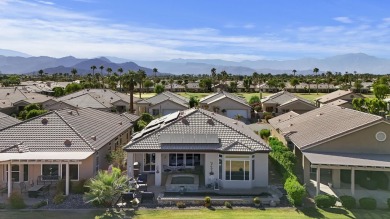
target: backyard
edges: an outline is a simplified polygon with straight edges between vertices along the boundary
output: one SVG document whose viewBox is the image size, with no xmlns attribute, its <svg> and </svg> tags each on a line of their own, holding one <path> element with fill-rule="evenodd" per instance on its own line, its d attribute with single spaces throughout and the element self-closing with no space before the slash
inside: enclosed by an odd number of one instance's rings
<svg viewBox="0 0 390 219">
<path fill-rule="evenodd" d="M 221 218 L 239 218 L 243 219 L 252 218 L 330 218 L 364 218 L 371 219 L 390 218 L 390 211 L 378 210 L 371 211 L 365 210 L 356 210 L 348 211 L 341 208 L 333 208 L 325 210 L 314 208 L 304 208 L 300 209 L 292 208 L 282 208 L 262 209 L 248 208 L 226 209 L 210 209 L 202 208 L 200 209 L 187 209 L 181 210 L 177 209 L 149 210 L 144 209 L 134 212 L 128 212 L 124 218 L 145 219 L 153 218 L 154 219 L 165 219 L 200 218 L 214 219 Z M 116 214 L 111 212 L 107 215 L 115 215 L 112 217 L 103 215 L 106 213 L 102 210 L 55 210 L 51 211 L 37 210 L 31 211 L 0 211 L 0 218 L 5 219 L 20 219 L 18 218 L 29 219 L 37 218 L 44 219 L 49 218 L 64 219 L 71 218 L 76 219 L 80 218 L 84 219 L 93 218 L 123 218 L 123 214 Z"/>
</svg>

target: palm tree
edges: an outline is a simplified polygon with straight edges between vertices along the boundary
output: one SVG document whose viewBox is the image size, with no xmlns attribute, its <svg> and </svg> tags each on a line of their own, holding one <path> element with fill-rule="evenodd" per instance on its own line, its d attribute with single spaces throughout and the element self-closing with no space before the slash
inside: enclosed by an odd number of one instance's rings
<svg viewBox="0 0 390 219">
<path fill-rule="evenodd" d="M 43 81 L 43 79 L 44 71 L 42 69 L 38 71 L 38 73 L 40 77 L 41 81 Z"/>
<path fill-rule="evenodd" d="M 108 74 L 108 76 L 110 76 L 112 71 L 112 68 L 108 67 L 106 70 Z"/>
<path fill-rule="evenodd" d="M 327 71 L 326 74 L 327 78 L 326 83 L 327 81 L 327 90 L 328 94 L 330 91 L 329 90 L 329 86 L 332 81 L 332 77 L 330 76 L 332 76 L 332 72 L 331 71 Z"/>
<path fill-rule="evenodd" d="M 154 83 L 156 83 L 157 74 L 158 70 L 157 68 L 153 68 L 154 78 Z"/>
<path fill-rule="evenodd" d="M 120 69 L 119 67 L 117 71 L 119 72 L 119 78 L 120 92 L 122 91 L 122 78 L 123 68 L 120 67 Z"/>
<path fill-rule="evenodd" d="M 216 68 L 212 68 L 211 70 L 211 74 L 212 82 L 214 86 L 214 91 L 215 93 L 215 89 L 216 81 L 215 79 L 216 75 Z"/>
<path fill-rule="evenodd" d="M 75 80 L 76 79 L 77 69 L 73 68 L 71 71 L 71 72 L 73 76 L 73 80 Z"/>
<path fill-rule="evenodd" d="M 173 89 L 174 80 L 172 77 L 169 79 L 170 89 L 171 93 Z"/>
<path fill-rule="evenodd" d="M 93 72 L 98 68 L 94 65 L 90 67 L 92 70 L 92 72 L 93 70 L 92 75 L 96 74 Z"/>
<path fill-rule="evenodd" d="M 294 78 L 295 76 L 295 75 L 297 71 L 298 70 L 293 69 L 295 70 L 292 70 L 293 74 Z"/>
<path fill-rule="evenodd" d="M 314 68 L 313 71 L 313 72 L 316 76 L 316 80 L 315 78 L 316 84 L 317 94 L 318 96 L 318 84 L 317 75 L 319 71 L 319 69 L 318 68 Z"/>
<path fill-rule="evenodd" d="M 137 73 L 138 78 L 139 82 L 139 98 L 141 98 L 141 94 L 143 90 L 143 81 L 147 76 L 145 71 L 140 69 L 139 69 Z"/>
<path fill-rule="evenodd" d="M 129 70 L 128 73 L 123 75 L 124 85 L 125 85 L 129 88 L 128 89 L 130 96 L 130 105 L 129 109 L 130 113 L 134 113 L 133 104 L 133 99 L 134 87 L 135 87 L 137 83 L 136 82 L 136 72 Z"/>
<path fill-rule="evenodd" d="M 102 65 L 98 68 L 102 71 L 99 73 L 103 76 L 102 70 L 103 72 L 104 66 Z"/>
</svg>

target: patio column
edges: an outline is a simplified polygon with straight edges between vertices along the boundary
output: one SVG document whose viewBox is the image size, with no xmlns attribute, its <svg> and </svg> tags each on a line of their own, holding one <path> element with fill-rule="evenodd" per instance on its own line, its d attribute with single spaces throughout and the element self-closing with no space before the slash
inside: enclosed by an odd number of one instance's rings
<svg viewBox="0 0 390 219">
<path fill-rule="evenodd" d="M 133 178 L 134 176 L 134 153 L 130 152 L 127 152 L 127 173 L 128 177 Z"/>
<path fill-rule="evenodd" d="M 162 171 L 161 166 L 162 168 L 162 164 L 161 153 L 155 153 L 155 166 L 156 164 L 155 169 L 155 186 L 161 186 Z"/>
<path fill-rule="evenodd" d="M 318 166 L 316 172 L 317 170 L 316 175 L 316 182 L 317 180 L 316 185 L 317 183 L 316 190 L 316 195 L 319 195 L 320 191 L 320 166 Z"/>
<path fill-rule="evenodd" d="M 307 186 L 310 182 L 310 170 L 311 168 L 309 160 L 302 154 L 302 165 L 304 178 L 304 182 Z"/>
<path fill-rule="evenodd" d="M 6 165 L 8 165 L 8 197 L 10 197 L 12 192 L 12 176 L 11 172 L 12 174 L 11 167 L 11 162 L 10 162 Z"/>
<path fill-rule="evenodd" d="M 340 188 L 340 169 L 332 169 L 332 184 L 334 188 Z"/>
<path fill-rule="evenodd" d="M 69 163 L 66 163 L 66 182 L 65 191 L 65 195 L 69 195 L 69 185 L 70 181 L 69 174 Z"/>
<path fill-rule="evenodd" d="M 351 195 L 354 196 L 355 192 L 355 170 L 353 167 L 351 170 Z"/>
</svg>

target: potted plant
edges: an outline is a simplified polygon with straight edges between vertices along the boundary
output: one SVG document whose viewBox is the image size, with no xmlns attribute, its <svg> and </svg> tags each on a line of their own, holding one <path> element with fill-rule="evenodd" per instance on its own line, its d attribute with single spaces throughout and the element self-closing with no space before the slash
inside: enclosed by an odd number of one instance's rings
<svg viewBox="0 0 390 219">
<path fill-rule="evenodd" d="M 139 202 L 140 201 L 136 198 L 132 200 L 131 203 L 134 208 L 137 207 L 138 207 Z"/>
<path fill-rule="evenodd" d="M 206 196 L 204 200 L 205 207 L 210 207 L 211 205 L 211 198 L 208 196 Z"/>
<path fill-rule="evenodd" d="M 255 197 L 253 200 L 254 203 L 256 207 L 259 207 L 261 205 L 261 201 L 259 197 Z"/>
</svg>

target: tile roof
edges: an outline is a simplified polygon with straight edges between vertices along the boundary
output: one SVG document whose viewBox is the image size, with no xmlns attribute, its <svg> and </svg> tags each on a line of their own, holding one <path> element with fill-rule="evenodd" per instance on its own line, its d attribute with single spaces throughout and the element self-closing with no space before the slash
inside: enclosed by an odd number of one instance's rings
<svg viewBox="0 0 390 219">
<path fill-rule="evenodd" d="M 125 112 L 121 114 L 120 115 L 125 117 L 131 121 L 132 122 L 134 122 L 138 120 L 139 118 L 140 120 L 140 116 L 126 112 Z"/>
<path fill-rule="evenodd" d="M 284 104 L 292 100 L 298 100 L 302 101 L 311 105 L 314 105 L 309 101 L 293 94 L 287 91 L 281 91 L 266 97 L 261 100 L 262 103 L 272 103 L 280 105 Z"/>
<path fill-rule="evenodd" d="M 383 120 L 382 117 L 354 110 L 332 105 L 324 105 L 324 106 L 286 120 L 281 119 L 281 122 L 278 122 L 278 116 L 270 120 L 274 128 L 279 128 L 280 132 L 289 137 L 290 140 L 298 147 L 302 149 L 312 146 L 340 135 L 354 130 Z"/>
<path fill-rule="evenodd" d="M 50 112 L 9 127 L 0 131 L 0 153 L 5 152 L 83 152 L 88 152 L 98 150 L 123 132 L 133 126 L 128 119 L 117 114 L 102 111 L 88 108 L 74 110 L 66 109 Z"/>
<path fill-rule="evenodd" d="M 171 121 L 163 122 L 167 120 L 158 119 L 151 122 L 150 130 L 147 128 L 142 131 L 144 134 L 141 133 L 135 136 L 131 142 L 123 148 L 127 151 L 162 151 L 166 150 L 170 151 L 174 150 L 187 151 L 201 151 L 220 152 L 224 151 L 242 153 L 265 152 L 269 152 L 269 148 L 265 142 L 246 125 L 242 122 L 231 119 L 224 116 L 201 109 L 196 109 L 192 108 L 181 112 L 176 115 L 173 114 L 167 115 L 172 117 Z M 219 144 L 213 143 L 189 144 L 172 143 L 166 144 L 160 144 L 160 137 L 166 134 L 172 134 L 195 135 L 202 134 L 217 135 L 219 139 Z"/>
<path fill-rule="evenodd" d="M 41 103 L 48 100 L 52 98 L 48 96 L 36 93 L 29 91 L 19 89 L 16 87 L 3 87 L 1 88 L 0 89 L 0 108 L 8 108 L 13 107 L 15 103 L 22 101 L 24 101 L 28 103 Z"/>
<path fill-rule="evenodd" d="M 318 101 L 321 103 L 326 103 L 331 102 L 335 100 L 343 97 L 344 96 L 349 95 L 353 95 L 358 98 L 359 97 L 363 97 L 362 95 L 357 93 L 353 93 L 353 91 L 349 90 L 339 90 L 335 91 L 320 97 L 315 100 Z"/>
<path fill-rule="evenodd" d="M 340 99 L 338 99 L 334 101 L 327 104 L 330 105 L 339 106 L 345 104 L 346 103 L 350 103 L 348 101 Z"/>
<path fill-rule="evenodd" d="M 164 92 L 152 97 L 138 101 L 137 103 L 148 104 L 152 105 L 151 106 L 162 103 L 163 102 L 167 100 L 169 100 L 185 107 L 189 107 L 189 99 L 169 91 L 166 91 Z"/>
<path fill-rule="evenodd" d="M 206 104 L 210 104 L 214 102 L 218 101 L 224 98 L 228 98 L 235 101 L 247 106 L 250 107 L 250 106 L 244 98 L 239 97 L 234 94 L 223 91 L 220 91 L 220 92 L 212 94 L 201 99 L 200 99 L 199 103 Z"/>
<path fill-rule="evenodd" d="M 347 153 L 321 153 L 303 152 L 304 156 L 308 158 L 311 163 L 315 165 L 315 164 L 322 165 L 320 164 L 333 165 L 354 166 L 377 167 L 385 167 L 390 168 L 390 154 L 369 154 Z"/>
<path fill-rule="evenodd" d="M 300 115 L 300 114 L 297 113 L 293 111 L 289 111 L 289 112 L 282 114 L 276 117 L 272 118 L 268 120 L 269 124 L 276 129 L 280 127 L 278 125 L 285 121 Z"/>
<path fill-rule="evenodd" d="M 16 124 L 20 122 L 21 122 L 21 121 L 15 118 L 5 114 L 1 112 L 0 113 L 0 130 L 5 128 Z"/>
</svg>

